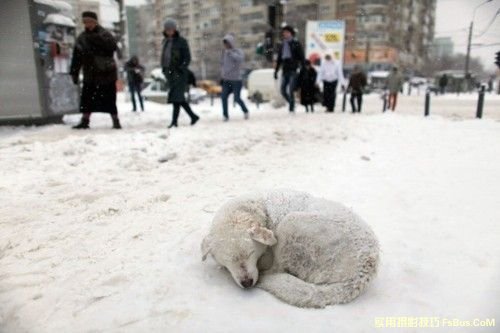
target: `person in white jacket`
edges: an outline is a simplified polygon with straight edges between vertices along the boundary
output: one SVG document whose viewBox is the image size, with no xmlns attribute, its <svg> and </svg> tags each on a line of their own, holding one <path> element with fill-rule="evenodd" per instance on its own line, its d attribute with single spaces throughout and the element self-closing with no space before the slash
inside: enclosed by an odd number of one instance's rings
<svg viewBox="0 0 500 333">
<path fill-rule="evenodd" d="M 326 112 L 334 112 L 336 97 L 336 91 L 339 81 L 343 88 L 344 86 L 344 79 L 342 67 L 338 61 L 332 59 L 331 55 L 326 55 L 325 59 L 323 60 L 319 70 L 317 81 L 319 82 L 323 82 L 323 105 L 327 108 Z"/>
</svg>

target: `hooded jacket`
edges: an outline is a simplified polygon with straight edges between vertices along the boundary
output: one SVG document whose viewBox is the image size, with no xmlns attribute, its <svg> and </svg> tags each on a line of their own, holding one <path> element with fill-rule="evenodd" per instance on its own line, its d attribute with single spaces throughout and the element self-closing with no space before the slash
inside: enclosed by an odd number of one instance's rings
<svg viewBox="0 0 500 333">
<path fill-rule="evenodd" d="M 234 37 L 230 33 L 224 37 L 224 40 L 231 45 L 231 48 L 224 50 L 221 59 L 221 76 L 222 80 L 235 81 L 242 81 L 241 69 L 244 59 L 244 54 L 242 50 L 235 47 Z"/>
</svg>

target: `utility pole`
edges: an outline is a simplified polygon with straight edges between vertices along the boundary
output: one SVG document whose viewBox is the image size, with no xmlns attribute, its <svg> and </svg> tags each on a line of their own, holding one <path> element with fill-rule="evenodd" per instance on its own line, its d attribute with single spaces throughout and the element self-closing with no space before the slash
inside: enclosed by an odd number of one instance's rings
<svg viewBox="0 0 500 333">
<path fill-rule="evenodd" d="M 122 58 L 126 58 L 126 54 L 125 32 L 125 15 L 124 0 L 115 0 L 118 4 L 119 10 L 119 25 L 118 23 L 119 31 L 119 37 L 118 41 L 121 47 L 121 52 Z"/>
<path fill-rule="evenodd" d="M 470 77 L 469 70 L 470 56 L 471 46 L 473 27 L 473 21 L 471 21 L 469 29 L 466 57 L 465 62 L 465 81 L 467 85 L 466 89 L 469 90 L 470 84 Z"/>
<path fill-rule="evenodd" d="M 472 18 L 469 29 L 466 58 L 465 63 L 465 81 L 467 85 L 467 92 L 471 86 L 469 69 L 470 56 L 471 46 L 473 31 L 473 23 L 475 18 L 476 10 L 480 7 L 487 3 L 488 3 L 494 0 L 485 0 L 485 1 L 481 3 L 474 8 Z"/>
</svg>

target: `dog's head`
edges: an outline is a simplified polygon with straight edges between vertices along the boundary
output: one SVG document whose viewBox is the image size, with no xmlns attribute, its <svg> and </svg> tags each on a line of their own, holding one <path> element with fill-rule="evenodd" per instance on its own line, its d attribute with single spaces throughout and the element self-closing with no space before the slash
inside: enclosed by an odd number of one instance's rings
<svg viewBox="0 0 500 333">
<path fill-rule="evenodd" d="M 237 285 L 243 288 L 249 288 L 254 286 L 257 282 L 259 275 L 257 263 L 266 250 L 267 246 L 274 246 L 277 242 L 273 232 L 257 223 L 253 223 L 251 227 L 246 229 L 239 226 L 233 226 L 229 229 L 225 229 L 222 238 L 221 233 L 213 232 L 204 239 L 202 243 L 202 260 L 205 260 L 208 254 L 211 254 L 215 261 L 227 269 L 231 274 Z"/>
</svg>

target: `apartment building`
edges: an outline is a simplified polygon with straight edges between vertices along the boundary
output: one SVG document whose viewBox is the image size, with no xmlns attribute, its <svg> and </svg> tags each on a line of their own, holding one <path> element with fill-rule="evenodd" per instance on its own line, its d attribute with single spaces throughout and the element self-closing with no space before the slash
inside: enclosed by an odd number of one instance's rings
<svg viewBox="0 0 500 333">
<path fill-rule="evenodd" d="M 395 63 L 412 70 L 418 70 L 425 64 L 432 45 L 434 32 L 436 0 L 297 0 L 291 1 L 261 0 L 154 0 L 154 14 L 156 27 L 155 44 L 155 52 L 158 57 L 161 51 L 162 25 L 165 17 L 171 17 L 177 20 L 180 32 L 190 43 L 193 58 L 191 67 L 200 78 L 218 79 L 219 73 L 219 61 L 222 48 L 221 40 L 226 33 L 234 33 L 240 46 L 246 54 L 246 65 L 248 69 L 270 66 L 263 55 L 256 54 L 256 46 L 263 41 L 265 34 L 273 29 L 274 42 L 278 37 L 279 25 L 286 23 L 295 26 L 298 32 L 297 37 L 304 43 L 306 20 L 324 20 L 341 19 L 346 21 L 345 57 L 344 62 L 347 67 L 351 67 L 355 64 L 370 64 L 371 69 L 384 69 Z"/>
<path fill-rule="evenodd" d="M 148 73 L 158 65 L 159 60 L 156 55 L 156 28 L 154 20 L 150 18 L 154 16 L 154 8 L 152 2 L 148 2 L 144 5 L 138 6 L 126 6 L 126 19 L 127 53 L 125 56 L 128 58 L 135 54 L 138 57 Z"/>
<path fill-rule="evenodd" d="M 395 63 L 409 70 L 418 70 L 423 67 L 428 58 L 434 35 L 436 0 L 338 0 L 337 13 L 336 18 L 346 20 L 346 38 L 345 61 L 346 67 L 351 67 L 355 64 L 369 64 L 372 69 L 388 69 L 391 64 Z"/>
</svg>

